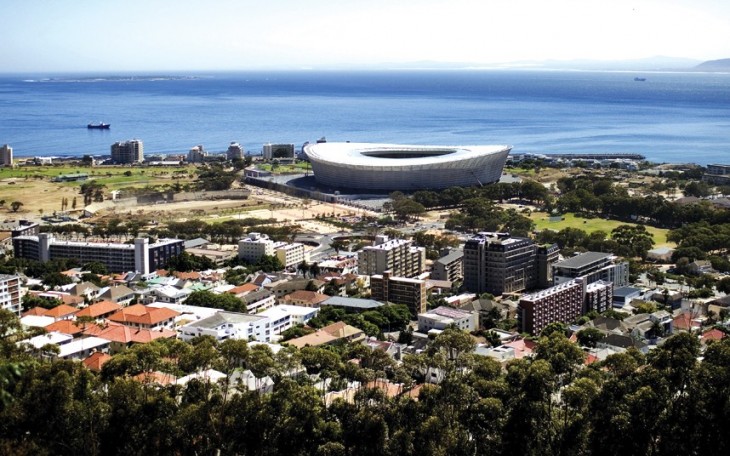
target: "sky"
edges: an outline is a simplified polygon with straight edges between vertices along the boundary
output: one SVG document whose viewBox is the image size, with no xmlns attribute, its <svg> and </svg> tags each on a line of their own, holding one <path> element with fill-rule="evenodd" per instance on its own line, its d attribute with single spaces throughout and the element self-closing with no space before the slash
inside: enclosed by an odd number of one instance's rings
<svg viewBox="0 0 730 456">
<path fill-rule="evenodd" d="M 730 58 L 730 0 L 717 0 L 297 0 L 0 0 L 0 72 L 223 70 L 320 68 L 421 62 L 467 62 L 481 66 L 509 62 L 582 59 L 623 60 L 665 56 L 705 60 Z"/>
</svg>

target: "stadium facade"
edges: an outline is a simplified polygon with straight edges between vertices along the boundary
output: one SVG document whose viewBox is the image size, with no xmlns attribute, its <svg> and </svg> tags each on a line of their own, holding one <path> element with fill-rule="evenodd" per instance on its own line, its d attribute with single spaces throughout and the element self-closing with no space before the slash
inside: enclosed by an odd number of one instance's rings
<svg viewBox="0 0 730 456">
<path fill-rule="evenodd" d="M 304 146 L 304 152 L 311 163 L 315 178 L 320 184 L 337 188 L 351 189 L 412 191 L 426 189 L 441 189 L 456 186 L 464 187 L 491 183 L 499 180 L 511 146 L 434 146 L 358 143 L 317 143 Z"/>
</svg>

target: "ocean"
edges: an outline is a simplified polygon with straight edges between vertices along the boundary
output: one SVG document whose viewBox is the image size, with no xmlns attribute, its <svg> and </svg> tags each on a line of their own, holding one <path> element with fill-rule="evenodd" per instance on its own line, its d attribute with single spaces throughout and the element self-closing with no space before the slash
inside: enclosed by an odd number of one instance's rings
<svg viewBox="0 0 730 456">
<path fill-rule="evenodd" d="M 134 139 L 143 140 L 145 155 L 184 153 L 197 144 L 212 152 L 224 152 L 232 140 L 240 143 L 248 152 L 259 153 L 264 142 L 301 144 L 324 137 L 329 141 L 374 142 L 433 145 L 511 144 L 515 153 L 639 153 L 656 162 L 730 163 L 730 74 L 691 73 L 643 73 L 566 71 L 510 71 L 504 70 L 424 71 L 322 71 L 127 75 L 0 75 L 0 144 L 10 144 L 16 157 L 108 155 L 112 142 Z M 92 122 L 111 123 L 111 130 L 88 130 L 85 125 Z"/>
</svg>

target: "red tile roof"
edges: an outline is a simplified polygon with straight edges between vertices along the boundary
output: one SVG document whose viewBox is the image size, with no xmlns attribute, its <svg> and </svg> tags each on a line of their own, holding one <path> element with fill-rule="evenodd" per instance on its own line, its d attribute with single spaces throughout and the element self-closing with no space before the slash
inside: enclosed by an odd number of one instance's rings
<svg viewBox="0 0 730 456">
<path fill-rule="evenodd" d="M 147 343 L 153 340 L 161 338 L 174 338 L 178 334 L 174 331 L 166 330 L 159 330 L 139 329 L 131 328 L 125 325 L 110 323 L 107 327 L 99 332 L 96 336 L 113 342 L 124 343 Z"/>
<path fill-rule="evenodd" d="M 47 309 L 40 307 L 33 307 L 27 311 L 22 314 L 23 317 L 28 316 L 43 316 L 48 309 Z"/>
<path fill-rule="evenodd" d="M 59 318 L 77 313 L 80 309 L 63 304 L 60 305 L 46 311 L 44 315 L 56 318 Z"/>
<path fill-rule="evenodd" d="M 283 297 L 283 302 L 302 302 L 309 305 L 316 305 L 330 298 L 330 296 L 312 291 L 302 290 L 297 290 Z"/>
<path fill-rule="evenodd" d="M 165 386 L 176 383 L 177 378 L 173 375 L 157 371 L 153 372 L 143 372 L 133 377 L 132 378 L 140 382 L 145 383 L 153 383 L 158 384 L 162 386 Z"/>
<path fill-rule="evenodd" d="M 201 276 L 199 272 L 194 271 L 188 272 L 179 272 L 177 271 L 172 274 L 177 278 L 183 280 L 199 280 Z"/>
<path fill-rule="evenodd" d="M 85 308 L 80 311 L 76 314 L 76 318 L 82 317 L 86 317 L 97 318 L 111 313 L 119 310 L 122 307 L 118 304 L 114 303 L 110 301 L 100 301 Z"/>
<path fill-rule="evenodd" d="M 122 309 L 107 318 L 111 321 L 121 323 L 131 323 L 143 325 L 154 325 L 180 315 L 180 313 L 167 308 L 162 308 L 148 307 L 140 304 L 136 304 Z"/>
<path fill-rule="evenodd" d="M 259 287 L 251 283 L 247 283 L 233 288 L 227 291 L 227 293 L 235 295 L 238 295 L 244 293 L 255 291 L 259 289 Z"/>
<path fill-rule="evenodd" d="M 100 372 L 102 367 L 105 363 L 111 359 L 111 356 L 105 353 L 99 352 L 95 352 L 81 362 L 88 368 L 93 371 Z"/>
<path fill-rule="evenodd" d="M 46 327 L 46 330 L 49 332 L 55 331 L 74 336 L 82 332 L 82 328 L 81 325 L 71 320 L 59 320 Z"/>
<path fill-rule="evenodd" d="M 719 330 L 715 328 L 705 332 L 701 335 L 701 339 L 704 341 L 713 340 L 717 341 L 721 340 L 726 337 L 726 334 Z"/>
</svg>

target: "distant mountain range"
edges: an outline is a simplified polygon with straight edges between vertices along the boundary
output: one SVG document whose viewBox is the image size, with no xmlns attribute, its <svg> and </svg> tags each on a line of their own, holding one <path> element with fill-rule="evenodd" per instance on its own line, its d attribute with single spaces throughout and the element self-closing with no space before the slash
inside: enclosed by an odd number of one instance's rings
<svg viewBox="0 0 730 456">
<path fill-rule="evenodd" d="M 581 59 L 569 60 L 519 61 L 488 63 L 458 62 L 420 61 L 401 63 L 385 63 L 373 65 L 367 65 L 367 69 L 380 70 L 394 70 L 401 69 L 405 70 L 420 69 L 445 70 L 452 69 L 524 69 L 618 71 L 679 71 L 730 72 L 730 59 L 713 60 L 704 62 L 695 59 L 660 56 L 629 60 L 601 60 Z M 359 65 L 355 65 L 347 68 L 340 69 L 364 69 Z"/>
</svg>

